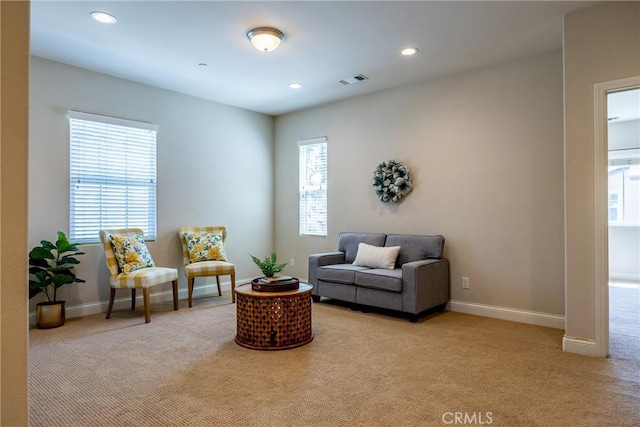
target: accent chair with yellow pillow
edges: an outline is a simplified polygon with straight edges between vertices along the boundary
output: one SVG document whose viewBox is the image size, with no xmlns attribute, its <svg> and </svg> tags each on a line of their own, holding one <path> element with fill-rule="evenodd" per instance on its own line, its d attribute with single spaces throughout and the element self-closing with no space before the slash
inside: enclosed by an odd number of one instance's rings
<svg viewBox="0 0 640 427">
<path fill-rule="evenodd" d="M 224 245 L 226 241 L 227 231 L 226 226 L 202 226 L 188 227 L 180 227 L 179 233 L 182 245 L 184 267 L 188 285 L 188 303 L 191 308 L 194 283 L 196 277 L 208 277 L 215 276 L 219 295 L 222 295 L 219 275 L 231 275 L 231 290 L 232 302 L 235 302 L 235 265 L 227 261 Z"/>
<path fill-rule="evenodd" d="M 143 295 L 145 318 L 146 323 L 150 323 L 150 305 L 148 288 L 172 281 L 174 310 L 178 310 L 178 272 L 176 268 L 156 267 L 143 238 L 143 230 L 136 228 L 129 229 L 100 230 L 100 238 L 105 254 L 105 258 L 110 275 L 110 284 L 111 288 L 110 297 L 106 318 L 110 318 L 117 289 L 131 289 L 132 302 L 131 309 L 135 311 L 136 289 L 143 289 Z"/>
</svg>

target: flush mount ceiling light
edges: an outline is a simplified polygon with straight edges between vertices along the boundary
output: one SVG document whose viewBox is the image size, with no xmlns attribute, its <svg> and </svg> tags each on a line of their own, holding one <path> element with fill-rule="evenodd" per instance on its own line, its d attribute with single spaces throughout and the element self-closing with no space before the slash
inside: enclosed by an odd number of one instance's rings
<svg viewBox="0 0 640 427">
<path fill-rule="evenodd" d="M 414 47 L 410 47 L 403 49 L 401 52 L 402 55 L 407 56 L 415 55 L 419 50 L 418 48 Z"/>
<path fill-rule="evenodd" d="M 101 23 L 109 24 L 113 24 L 117 22 L 117 21 L 116 17 L 108 13 L 99 11 L 93 11 L 95 12 L 91 12 L 90 16 L 95 20 Z"/>
<path fill-rule="evenodd" d="M 247 33 L 247 36 L 250 40 L 252 45 L 257 49 L 266 53 L 276 49 L 284 39 L 284 34 L 280 31 L 276 29 L 268 27 L 259 27 L 251 30 Z"/>
</svg>

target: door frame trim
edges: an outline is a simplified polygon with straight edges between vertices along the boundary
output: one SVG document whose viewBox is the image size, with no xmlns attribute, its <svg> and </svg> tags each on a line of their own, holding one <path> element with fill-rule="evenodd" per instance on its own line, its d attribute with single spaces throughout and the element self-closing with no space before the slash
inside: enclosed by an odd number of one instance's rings
<svg viewBox="0 0 640 427">
<path fill-rule="evenodd" d="M 600 357 L 607 357 L 609 352 L 609 296 L 608 289 L 609 279 L 608 222 L 608 129 L 607 104 L 607 94 L 640 87 L 640 75 L 627 78 L 594 84 L 594 211 L 595 263 L 594 267 L 595 289 L 595 356 Z"/>
</svg>

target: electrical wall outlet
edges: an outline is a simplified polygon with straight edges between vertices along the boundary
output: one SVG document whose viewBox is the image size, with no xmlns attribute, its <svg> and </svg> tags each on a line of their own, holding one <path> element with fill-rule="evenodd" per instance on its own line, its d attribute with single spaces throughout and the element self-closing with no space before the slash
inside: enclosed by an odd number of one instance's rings
<svg viewBox="0 0 640 427">
<path fill-rule="evenodd" d="M 465 289 L 469 289 L 470 281 L 471 280 L 467 277 L 462 277 L 462 288 Z"/>
<path fill-rule="evenodd" d="M 290 263 L 288 264 L 292 267 L 296 266 L 295 265 L 295 260 L 294 258 L 290 258 Z"/>
</svg>

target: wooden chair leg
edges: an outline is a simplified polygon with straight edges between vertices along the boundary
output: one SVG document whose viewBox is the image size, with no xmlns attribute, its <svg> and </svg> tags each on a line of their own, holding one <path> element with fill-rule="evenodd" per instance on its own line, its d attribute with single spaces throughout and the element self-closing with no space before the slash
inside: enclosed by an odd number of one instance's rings
<svg viewBox="0 0 640 427">
<path fill-rule="evenodd" d="M 231 274 L 231 285 L 232 299 L 232 303 L 235 303 L 235 272 Z"/>
<path fill-rule="evenodd" d="M 145 323 L 149 323 L 150 321 L 150 309 L 149 292 L 148 288 L 143 288 L 143 297 L 144 305 L 145 319 Z"/>
<path fill-rule="evenodd" d="M 192 306 L 192 298 L 194 283 L 194 277 L 189 277 L 187 278 L 188 286 L 188 307 L 191 308 Z"/>
<path fill-rule="evenodd" d="M 220 277 L 218 276 L 216 276 L 217 288 L 218 288 L 219 296 L 221 296 L 222 295 L 221 290 Z"/>
<path fill-rule="evenodd" d="M 178 296 L 178 281 L 176 280 L 175 279 L 172 283 L 173 290 L 173 294 L 174 310 L 178 310 L 179 309 Z"/>
<path fill-rule="evenodd" d="M 134 288 L 132 289 L 131 290 L 131 310 L 133 311 L 135 310 L 136 302 L 136 289 Z"/>
<path fill-rule="evenodd" d="M 109 319 L 111 315 L 111 313 L 113 306 L 115 295 L 116 290 L 115 288 L 111 288 L 110 291 L 110 296 L 107 313 L 106 314 L 106 319 Z"/>
</svg>

